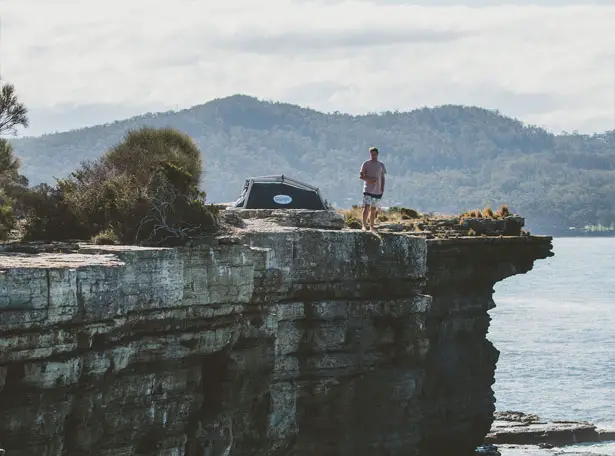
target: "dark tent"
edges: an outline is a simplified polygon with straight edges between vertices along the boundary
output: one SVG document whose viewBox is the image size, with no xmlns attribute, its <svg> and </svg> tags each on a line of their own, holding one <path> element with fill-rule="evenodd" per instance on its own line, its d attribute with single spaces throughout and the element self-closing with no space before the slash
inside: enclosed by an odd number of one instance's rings
<svg viewBox="0 0 615 456">
<path fill-rule="evenodd" d="M 326 210 L 326 206 L 317 188 L 282 175 L 270 176 L 253 177 L 246 179 L 242 193 L 238 200 L 233 205 L 233 207 L 247 209 L 297 209 Z"/>
</svg>

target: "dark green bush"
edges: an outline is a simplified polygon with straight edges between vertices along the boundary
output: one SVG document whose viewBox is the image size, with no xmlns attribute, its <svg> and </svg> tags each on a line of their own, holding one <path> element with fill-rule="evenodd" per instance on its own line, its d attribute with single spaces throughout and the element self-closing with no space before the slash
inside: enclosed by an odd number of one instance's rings
<svg viewBox="0 0 615 456">
<path fill-rule="evenodd" d="M 156 128 L 146 127 L 128 132 L 122 142 L 115 146 L 104 155 L 103 160 L 112 168 L 134 177 L 138 186 L 142 187 L 146 186 L 152 176 L 158 169 L 162 163 L 167 163 L 183 171 L 190 176 L 189 181 L 191 185 L 198 185 L 200 180 L 203 165 L 200 151 L 190 136 L 176 130 L 169 128 L 156 129 Z"/>
<path fill-rule="evenodd" d="M 205 203 L 205 193 L 197 189 L 201 171 L 200 151 L 188 136 L 172 130 L 144 128 L 127 134 L 125 141 L 115 147 L 98 160 L 84 163 L 66 179 L 58 180 L 56 187 L 42 187 L 29 193 L 27 235 L 29 239 L 94 239 L 100 242 L 110 241 L 131 244 L 164 245 L 177 245 L 203 236 L 217 228 L 216 212 Z M 56 213 L 63 218 L 62 229 L 58 231 Z"/>
<path fill-rule="evenodd" d="M 149 184 L 149 202 L 146 215 L 139 220 L 135 237 L 139 243 L 159 245 L 174 245 L 181 244 L 212 230 L 217 224 L 217 210 L 214 206 L 206 205 L 204 192 L 199 191 L 197 187 L 190 184 L 191 175 L 179 172 L 175 166 L 168 164 L 163 164 L 153 176 Z M 179 190 L 184 188 L 184 192 Z"/>
<path fill-rule="evenodd" d="M 361 229 L 362 227 L 362 222 L 357 219 L 353 217 L 348 217 L 345 221 L 347 227 L 353 229 Z"/>
<path fill-rule="evenodd" d="M 16 226 L 16 221 L 14 215 L 13 208 L 10 200 L 4 193 L 0 191 L 0 241 L 5 241 L 8 239 L 11 232 Z"/>
<path fill-rule="evenodd" d="M 53 187 L 47 184 L 40 184 L 22 193 L 19 200 L 24 212 L 27 222 L 24 230 L 23 237 L 25 241 L 38 240 L 50 241 L 59 240 L 82 239 L 90 238 L 89 231 L 84 220 L 79 220 L 73 209 L 69 205 L 65 199 L 62 189 L 58 186 Z"/>
<path fill-rule="evenodd" d="M 106 230 L 101 232 L 94 236 L 91 240 L 92 243 L 98 245 L 112 245 L 117 243 L 118 241 L 116 233 L 111 229 Z"/>
</svg>

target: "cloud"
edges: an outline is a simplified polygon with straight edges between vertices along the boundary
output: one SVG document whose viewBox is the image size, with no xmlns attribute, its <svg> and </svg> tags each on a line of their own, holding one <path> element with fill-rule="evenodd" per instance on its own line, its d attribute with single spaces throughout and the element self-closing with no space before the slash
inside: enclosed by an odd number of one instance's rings
<svg viewBox="0 0 615 456">
<path fill-rule="evenodd" d="M 249 33 L 241 33 L 225 40 L 220 40 L 217 44 L 229 49 L 244 52 L 254 52 L 262 55 L 271 54 L 296 54 L 309 53 L 314 51 L 322 52 L 342 50 L 363 49 L 404 44 L 433 43 L 453 41 L 465 37 L 466 33 L 421 29 L 401 29 L 393 30 L 370 27 L 365 29 L 322 31 L 316 33 L 308 31 L 291 31 L 279 33 L 264 33 L 260 31 L 253 31 Z"/>
<path fill-rule="evenodd" d="M 554 0 L 534 5 L 521 1 L 500 5 L 484 0 L 466 0 L 464 7 L 450 0 L 408 3 L 397 0 L 346 1 L 290 0 L 212 2 L 196 0 L 144 0 L 92 2 L 85 0 L 50 2 L 43 0 L 10 0 L 2 3 L 1 79 L 12 81 L 32 113 L 32 132 L 53 131 L 59 124 L 51 113 L 62 110 L 62 124 L 72 128 L 138 112 L 143 107 L 153 110 L 183 108 L 236 93 L 300 104 L 322 110 L 358 113 L 457 103 L 485 106 L 556 131 L 567 130 L 598 131 L 615 127 L 615 49 L 611 38 L 615 25 L 615 6 L 599 1 L 556 7 Z M 106 106 L 97 112 L 93 107 Z"/>
</svg>

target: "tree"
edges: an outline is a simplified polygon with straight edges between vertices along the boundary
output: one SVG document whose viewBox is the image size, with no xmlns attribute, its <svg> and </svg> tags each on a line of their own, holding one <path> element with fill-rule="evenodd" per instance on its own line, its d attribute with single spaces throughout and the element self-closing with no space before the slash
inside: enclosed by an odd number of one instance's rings
<svg viewBox="0 0 615 456">
<path fill-rule="evenodd" d="M 12 181 L 18 179 L 21 161 L 14 154 L 13 148 L 9 141 L 3 138 L 0 138 L 0 185 L 2 185 L 5 181 L 10 180 Z"/>
<path fill-rule="evenodd" d="M 0 240 L 6 240 L 16 225 L 16 220 L 14 214 L 15 197 L 28 185 L 27 179 L 19 174 L 20 161 L 14 154 L 12 145 L 5 138 L 0 138 Z M 0 134 L 14 133 L 16 126 L 28 127 L 29 123 L 27 116 L 27 110 L 23 104 L 19 102 L 13 84 L 4 84 L 0 91 Z"/>
<path fill-rule="evenodd" d="M 172 164 L 190 175 L 189 182 L 194 185 L 198 185 L 200 179 L 202 166 L 201 152 L 191 137 L 186 134 L 171 128 L 156 128 L 144 127 L 136 130 L 129 131 L 122 142 L 116 145 L 103 156 L 103 160 L 111 167 L 121 172 L 125 172 L 135 177 L 138 185 L 142 187 L 148 184 L 153 172 L 163 164 Z"/>
<path fill-rule="evenodd" d="M 19 173 L 21 162 L 19 158 L 15 156 L 12 145 L 5 138 L 0 138 L 0 190 L 5 197 L 4 204 L 8 204 L 12 206 L 18 216 L 23 212 L 22 201 L 23 192 L 27 189 L 29 183 L 27 178 Z"/>
<path fill-rule="evenodd" d="M 29 125 L 29 121 L 27 115 L 27 110 L 23 103 L 19 102 L 15 92 L 14 84 L 4 84 L 0 91 L 0 134 L 15 133 L 15 126 L 22 126 L 27 128 Z"/>
</svg>

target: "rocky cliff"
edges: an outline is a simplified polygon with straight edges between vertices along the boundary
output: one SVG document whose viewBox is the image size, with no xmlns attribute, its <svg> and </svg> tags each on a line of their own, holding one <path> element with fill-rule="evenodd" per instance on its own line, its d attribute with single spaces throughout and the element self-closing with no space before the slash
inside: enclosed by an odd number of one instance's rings
<svg viewBox="0 0 615 456">
<path fill-rule="evenodd" d="M 529 270 L 536 259 L 551 256 L 551 238 L 527 236 L 432 239 L 400 233 L 374 234 L 345 229 L 333 213 L 289 213 L 234 217 L 235 229 L 203 245 L 172 249 L 83 245 L 67 253 L 24 253 L 22 248 L 0 254 L 0 444 L 8 456 L 155 455 L 159 456 L 278 455 L 417 455 L 464 456 L 481 443 L 493 420 L 494 401 L 491 389 L 498 352 L 486 339 L 494 282 Z"/>
</svg>

